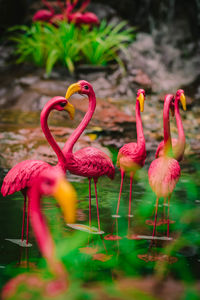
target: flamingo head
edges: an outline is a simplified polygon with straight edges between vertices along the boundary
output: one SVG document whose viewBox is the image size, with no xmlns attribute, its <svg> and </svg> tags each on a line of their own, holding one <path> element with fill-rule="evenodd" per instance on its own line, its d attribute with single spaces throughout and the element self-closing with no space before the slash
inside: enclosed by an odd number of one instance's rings
<svg viewBox="0 0 200 300">
<path fill-rule="evenodd" d="M 74 189 L 70 183 L 68 183 L 64 177 L 64 174 L 60 171 L 53 169 L 52 170 L 48 169 L 47 171 L 42 172 L 42 173 L 38 179 L 39 189 L 40 194 L 46 196 L 51 196 L 55 197 L 59 204 L 63 213 L 65 220 L 68 223 L 74 223 L 75 219 L 76 211 L 76 193 Z"/>
<path fill-rule="evenodd" d="M 66 93 L 65 98 L 68 99 L 69 99 L 72 94 L 73 96 L 73 94 L 78 92 L 80 94 L 84 94 L 88 96 L 92 93 L 94 93 L 92 86 L 90 83 L 84 80 L 82 80 L 78 81 L 78 82 L 71 85 L 69 87 Z"/>
<path fill-rule="evenodd" d="M 63 110 L 67 111 L 69 115 L 72 120 L 74 119 L 75 110 L 74 106 L 65 98 L 63 97 L 54 97 L 52 100 L 53 109 L 60 111 L 64 111 Z"/>
<path fill-rule="evenodd" d="M 139 89 L 137 92 L 137 96 L 136 100 L 139 101 L 140 105 L 140 111 L 143 112 L 144 108 L 145 93 L 145 90 L 143 89 Z"/>
<path fill-rule="evenodd" d="M 181 102 L 182 106 L 184 111 L 186 111 L 186 100 L 184 92 L 182 89 L 178 89 L 180 90 L 177 90 L 176 95 L 176 100 Z"/>
</svg>

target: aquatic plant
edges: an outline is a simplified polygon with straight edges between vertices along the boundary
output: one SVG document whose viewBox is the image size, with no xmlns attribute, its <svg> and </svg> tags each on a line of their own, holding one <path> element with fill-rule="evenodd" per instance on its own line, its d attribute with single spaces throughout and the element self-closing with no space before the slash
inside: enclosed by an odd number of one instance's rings
<svg viewBox="0 0 200 300">
<path fill-rule="evenodd" d="M 46 73 L 50 74 L 53 68 L 56 64 L 60 64 L 64 66 L 72 73 L 73 73 L 77 64 L 107 65 L 109 62 L 114 61 L 122 65 L 122 61 L 119 56 L 119 51 L 124 51 L 129 43 L 133 41 L 134 37 L 134 28 L 124 28 L 128 25 L 125 21 L 118 24 L 108 24 L 104 21 L 97 27 L 90 29 L 90 27 L 86 25 L 77 28 L 73 23 L 69 24 L 65 21 L 59 22 L 59 27 L 46 23 L 35 22 L 30 26 L 18 26 L 10 29 L 12 32 L 16 30 L 20 31 L 10 38 L 14 41 L 16 45 L 15 55 L 17 56 L 16 63 L 31 62 L 38 66 L 46 68 Z"/>
</svg>

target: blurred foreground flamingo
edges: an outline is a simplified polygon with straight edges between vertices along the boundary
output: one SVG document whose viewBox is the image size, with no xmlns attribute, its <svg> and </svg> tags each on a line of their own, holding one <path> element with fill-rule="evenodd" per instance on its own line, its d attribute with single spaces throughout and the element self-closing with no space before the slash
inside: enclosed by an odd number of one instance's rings
<svg viewBox="0 0 200 300">
<path fill-rule="evenodd" d="M 177 161 L 181 161 L 183 158 L 185 147 L 185 136 L 182 122 L 179 110 L 179 102 L 181 102 L 184 111 L 185 109 L 186 111 L 186 101 L 184 93 L 185 92 L 181 89 L 179 89 L 176 94 L 174 103 L 175 113 L 176 123 L 178 131 L 178 139 L 172 138 L 172 144 L 173 154 L 173 158 L 177 160 Z M 159 145 L 157 149 L 155 157 L 157 158 L 164 155 L 164 141 L 162 141 Z"/>
<path fill-rule="evenodd" d="M 143 132 L 142 122 L 140 114 L 140 110 L 142 113 L 144 108 L 145 92 L 143 89 L 139 89 L 137 93 L 136 104 L 135 108 L 136 120 L 137 139 L 137 143 L 129 143 L 124 145 L 119 151 L 117 159 L 117 165 L 120 169 L 121 173 L 121 183 L 118 202 L 117 207 L 116 216 L 118 217 L 119 208 L 122 190 L 124 177 L 125 173 L 130 176 L 130 182 L 129 205 L 129 210 L 128 215 L 131 216 L 131 208 L 132 188 L 132 184 L 134 176 L 137 170 L 143 167 L 145 162 L 146 156 L 145 140 Z"/>
<path fill-rule="evenodd" d="M 87 126 L 91 119 L 95 110 L 96 104 L 96 97 L 93 89 L 91 84 L 86 81 L 82 80 L 78 82 L 71 85 L 68 89 L 65 97 L 68 99 L 76 92 L 87 95 L 89 100 L 89 107 L 87 112 L 80 124 L 66 142 L 62 151 L 64 155 L 66 160 L 67 169 L 73 174 L 81 176 L 87 177 L 89 181 L 89 224 L 91 227 L 91 179 L 95 180 L 94 181 L 96 200 L 97 209 L 98 227 L 99 233 L 101 232 L 100 227 L 100 222 L 98 204 L 97 190 L 96 185 L 99 177 L 106 175 L 113 180 L 115 171 L 112 161 L 105 153 L 98 149 L 93 147 L 87 147 L 79 150 L 73 153 L 73 148 L 78 139 L 84 130 Z"/>
<path fill-rule="evenodd" d="M 33 20 L 33 22 L 39 21 L 43 21 L 47 22 L 53 17 L 55 12 L 53 8 L 48 1 L 44 0 L 42 0 L 43 4 L 47 7 L 48 7 L 49 10 L 45 9 L 40 10 L 35 13 L 32 20 Z"/>
<path fill-rule="evenodd" d="M 73 223 L 75 220 L 76 193 L 72 186 L 65 180 L 63 172 L 59 171 L 59 170 L 49 166 L 48 170 L 41 173 L 38 177 L 33 180 L 32 185 L 29 189 L 30 211 L 30 218 L 35 238 L 42 255 L 46 260 L 49 270 L 53 276 L 44 278 L 42 278 L 41 272 L 30 274 L 23 273 L 12 279 L 4 286 L 2 293 L 2 299 L 32 299 L 33 295 L 34 295 L 40 299 L 57 297 L 66 291 L 69 285 L 67 273 L 63 264 L 57 259 L 56 255 L 55 246 L 41 210 L 41 196 L 54 196 L 58 202 L 63 212 L 64 218 L 67 223 Z"/>
<path fill-rule="evenodd" d="M 154 225 L 153 231 L 152 238 L 154 238 L 155 234 L 157 218 L 157 214 L 159 198 L 163 197 L 168 200 L 168 207 L 167 230 L 167 237 L 169 237 L 169 204 L 171 195 L 179 179 L 181 171 L 178 161 L 173 158 L 172 146 L 170 130 L 169 115 L 169 109 L 173 107 L 174 96 L 170 94 L 165 96 L 163 115 L 164 140 L 163 156 L 156 159 L 151 163 L 148 173 L 149 179 L 149 183 L 152 189 L 156 195 L 156 205 Z"/>
<path fill-rule="evenodd" d="M 16 165 L 8 172 L 3 181 L 3 184 L 1 188 L 1 192 L 3 196 L 10 195 L 18 191 L 21 191 L 24 197 L 23 219 L 22 226 L 21 241 L 21 245 L 25 246 L 23 242 L 24 234 L 25 215 L 26 209 L 26 201 L 27 195 L 29 199 L 30 188 L 34 179 L 37 178 L 42 171 L 49 168 L 50 166 L 49 164 L 43 161 L 37 160 L 26 160 L 21 162 Z M 58 164 L 54 168 L 55 170 L 60 169 L 64 172 L 66 172 L 66 161 L 61 150 L 51 134 L 47 124 L 47 120 L 50 113 L 53 109 L 60 111 L 65 110 L 70 114 L 71 118 L 75 117 L 74 116 L 74 107 L 63 97 L 57 96 L 48 101 L 41 113 L 41 126 L 47 140 L 53 149 L 57 156 L 58 160 Z M 26 245 L 28 245 L 29 216 L 29 200 L 28 203 L 27 223 L 26 232 Z"/>
</svg>

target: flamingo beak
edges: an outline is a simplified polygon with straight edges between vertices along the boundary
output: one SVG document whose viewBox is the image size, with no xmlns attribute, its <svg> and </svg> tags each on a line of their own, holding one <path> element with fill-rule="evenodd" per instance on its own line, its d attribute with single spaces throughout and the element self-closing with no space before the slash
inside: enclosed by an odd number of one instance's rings
<svg viewBox="0 0 200 300">
<path fill-rule="evenodd" d="M 74 107 L 71 103 L 67 102 L 66 107 L 65 105 L 64 110 L 66 110 L 68 112 L 71 119 L 72 121 L 74 118 L 75 112 L 75 108 Z"/>
<path fill-rule="evenodd" d="M 56 185 L 53 195 L 58 202 L 63 212 L 64 218 L 67 223 L 73 223 L 75 222 L 76 212 L 76 206 L 77 198 L 76 193 L 74 189 L 71 184 L 67 182 L 64 178 L 61 178 Z"/>
<path fill-rule="evenodd" d="M 184 93 L 181 93 L 180 98 L 181 103 L 184 111 L 186 111 L 186 99 Z"/>
<path fill-rule="evenodd" d="M 78 83 L 73 83 L 75 84 L 71 84 L 68 89 L 66 93 L 65 98 L 68 100 L 71 96 L 72 95 L 75 93 L 80 92 L 81 88 L 80 84 Z"/>
<path fill-rule="evenodd" d="M 144 108 L 144 94 L 142 93 L 140 93 L 137 99 L 139 101 L 140 105 L 140 111 L 143 112 Z"/>
</svg>

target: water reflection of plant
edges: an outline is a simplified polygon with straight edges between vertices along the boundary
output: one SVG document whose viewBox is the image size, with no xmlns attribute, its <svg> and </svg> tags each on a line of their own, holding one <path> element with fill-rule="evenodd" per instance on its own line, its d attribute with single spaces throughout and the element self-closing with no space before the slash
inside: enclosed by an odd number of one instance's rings
<svg viewBox="0 0 200 300">
<path fill-rule="evenodd" d="M 86 63 L 94 65 L 107 65 L 110 61 L 115 61 L 122 66 L 122 62 L 119 56 L 119 51 L 125 51 L 127 46 L 134 39 L 134 28 L 126 28 L 127 24 L 125 21 L 118 24 L 107 24 L 106 21 L 102 21 L 99 27 L 91 29 L 87 25 L 79 27 L 77 27 L 73 24 L 69 24 L 64 21 L 59 23 L 59 27 L 56 27 L 50 24 L 37 22 L 32 24 L 30 27 L 26 26 L 20 26 L 12 28 L 11 31 L 16 30 L 20 30 L 22 31 L 11 38 L 16 44 L 17 63 L 27 62 L 31 62 L 39 66 L 46 66 L 46 74 L 50 74 L 55 64 L 59 63 L 65 66 L 70 72 L 74 72 L 75 64 L 80 63 Z"/>
</svg>

